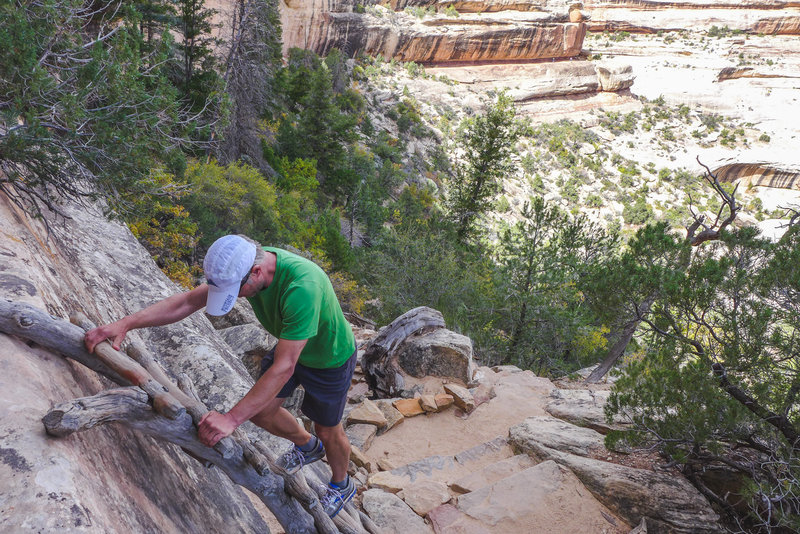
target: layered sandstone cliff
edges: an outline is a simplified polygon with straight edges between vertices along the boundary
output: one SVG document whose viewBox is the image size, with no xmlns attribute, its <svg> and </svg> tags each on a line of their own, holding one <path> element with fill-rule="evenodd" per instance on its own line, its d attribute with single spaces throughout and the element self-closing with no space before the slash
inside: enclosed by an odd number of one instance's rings
<svg viewBox="0 0 800 534">
<path fill-rule="evenodd" d="M 589 31 L 624 31 L 644 33 L 655 33 L 659 31 L 678 31 L 686 29 L 708 29 L 714 26 L 758 34 L 786 34 L 795 35 L 800 33 L 800 2 L 775 0 L 746 0 L 742 1 L 718 0 L 586 0 L 583 4 L 583 9 L 588 19 Z"/>
<path fill-rule="evenodd" d="M 580 52 L 586 30 L 585 24 L 570 22 L 568 5 L 557 11 L 468 13 L 458 16 L 450 16 L 443 13 L 425 15 L 421 18 L 408 13 L 375 7 L 364 13 L 353 12 L 353 6 L 344 3 L 315 1 L 311 2 L 289 2 L 281 5 L 284 50 L 294 47 L 309 49 L 325 56 L 334 47 L 351 56 L 363 54 L 428 64 L 475 62 L 525 61 L 576 57 Z"/>
</svg>

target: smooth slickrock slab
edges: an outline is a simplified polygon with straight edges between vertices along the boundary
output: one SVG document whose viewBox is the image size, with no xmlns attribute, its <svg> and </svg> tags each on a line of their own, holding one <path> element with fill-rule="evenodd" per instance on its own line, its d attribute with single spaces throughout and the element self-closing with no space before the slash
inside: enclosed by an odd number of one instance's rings
<svg viewBox="0 0 800 534">
<path fill-rule="evenodd" d="M 547 459 L 547 453 L 541 453 L 542 447 L 563 451 L 582 456 L 588 456 L 593 452 L 605 452 L 604 437 L 596 431 L 578 426 L 549 416 L 536 416 L 528 418 L 523 422 L 512 427 L 509 431 L 510 440 L 516 448 L 542 460 Z"/>
<path fill-rule="evenodd" d="M 375 489 L 370 489 L 363 494 L 362 505 L 366 513 L 377 525 L 383 534 L 433 534 L 432 530 L 410 507 L 394 494 Z"/>
<path fill-rule="evenodd" d="M 449 501 L 451 497 L 448 491 L 446 484 L 437 481 L 422 479 L 403 489 L 403 499 L 418 515 L 423 516 L 435 508 Z"/>
<path fill-rule="evenodd" d="M 687 480 L 680 476 L 619 465 L 562 451 L 567 450 L 580 450 L 585 445 L 574 444 L 570 446 L 561 439 L 548 439 L 547 443 L 558 446 L 551 448 L 535 437 L 544 435 L 536 431 L 537 418 L 530 418 L 510 430 L 511 439 L 516 447 L 544 461 L 553 460 L 570 469 L 599 501 L 631 525 L 639 524 L 643 517 L 666 525 L 665 532 L 702 534 L 722 531 L 717 517 L 706 500 Z M 580 429 L 587 432 L 594 432 L 588 429 Z"/>
<path fill-rule="evenodd" d="M 457 510 L 460 515 L 451 510 L 435 510 L 430 513 L 438 534 L 455 534 L 465 532 L 501 532 L 505 534 L 522 534 L 554 532 L 609 532 L 612 526 L 607 516 L 624 530 L 625 524 L 613 518 L 613 514 L 595 499 L 592 495 L 569 470 L 551 460 L 516 473 L 491 485 L 458 497 Z"/>
<path fill-rule="evenodd" d="M 527 454 L 520 454 L 489 465 L 478 471 L 469 474 L 457 480 L 450 484 L 450 488 L 459 493 L 468 493 L 490 485 L 500 480 L 530 467 L 534 466 L 534 462 Z"/>
<path fill-rule="evenodd" d="M 611 430 L 623 428 L 627 420 L 617 415 L 612 424 L 606 422 L 604 410 L 611 391 L 603 390 L 593 391 L 589 390 L 567 389 L 557 389 L 550 393 L 551 399 L 546 406 L 547 412 L 554 416 L 579 426 L 586 427 L 606 435 Z"/>
</svg>

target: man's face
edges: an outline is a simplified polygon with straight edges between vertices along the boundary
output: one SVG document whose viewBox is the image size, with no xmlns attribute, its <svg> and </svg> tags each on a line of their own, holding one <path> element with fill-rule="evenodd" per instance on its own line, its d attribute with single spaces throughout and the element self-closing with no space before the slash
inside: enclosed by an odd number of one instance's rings
<svg viewBox="0 0 800 534">
<path fill-rule="evenodd" d="M 241 297 L 252 297 L 257 293 L 259 289 L 257 279 L 259 273 L 252 269 L 244 279 L 243 279 L 238 296 Z"/>
</svg>

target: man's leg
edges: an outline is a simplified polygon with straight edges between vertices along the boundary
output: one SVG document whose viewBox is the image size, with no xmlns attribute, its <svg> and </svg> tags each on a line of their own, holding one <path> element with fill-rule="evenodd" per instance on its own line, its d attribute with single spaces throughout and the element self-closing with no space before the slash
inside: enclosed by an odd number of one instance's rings
<svg viewBox="0 0 800 534">
<path fill-rule="evenodd" d="M 250 419 L 253 423 L 266 430 L 272 434 L 289 440 L 299 447 L 307 443 L 313 437 L 298 422 L 292 414 L 282 407 L 283 398 L 275 398 L 261 411 Z"/>
<path fill-rule="evenodd" d="M 341 423 L 331 427 L 315 423 L 315 431 L 317 436 L 323 443 L 332 473 L 331 481 L 344 481 L 347 476 L 347 471 L 350 455 L 350 443 L 344 431 Z"/>
</svg>

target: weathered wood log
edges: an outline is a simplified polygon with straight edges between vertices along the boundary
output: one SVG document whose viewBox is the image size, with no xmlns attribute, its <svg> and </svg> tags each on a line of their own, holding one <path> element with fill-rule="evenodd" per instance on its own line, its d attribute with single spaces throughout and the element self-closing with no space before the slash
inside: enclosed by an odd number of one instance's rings
<svg viewBox="0 0 800 534">
<path fill-rule="evenodd" d="M 445 327 L 445 322 L 441 313 L 428 307 L 417 307 L 400 316 L 380 331 L 373 341 L 368 345 L 362 357 L 361 365 L 368 385 L 378 396 L 385 397 L 396 396 L 403 389 L 404 381 L 396 362 L 395 351 L 409 336 L 428 332 Z"/>
<path fill-rule="evenodd" d="M 76 399 L 55 406 L 42 420 L 49 435 L 62 436 L 90 429 L 102 424 L 117 422 L 158 439 L 167 441 L 187 450 L 200 459 L 214 464 L 236 483 L 246 488 L 259 497 L 275 516 L 287 532 L 313 534 L 318 532 L 311 517 L 303 509 L 298 502 L 284 492 L 281 478 L 270 472 L 260 473 L 246 460 L 242 448 L 229 458 L 224 458 L 212 449 L 205 446 L 199 441 L 194 424 L 187 412 L 174 419 L 167 418 L 155 412 L 148 402 L 148 396 L 141 388 L 131 387 L 106 391 L 94 396 Z"/>
<path fill-rule="evenodd" d="M 99 360 L 115 371 L 133 385 L 140 387 L 152 398 L 154 408 L 161 414 L 173 419 L 185 411 L 184 406 L 179 402 L 140 365 L 136 362 L 114 349 L 108 341 L 102 341 L 95 346 L 94 353 Z M 70 321 L 85 331 L 94 327 L 83 314 L 75 313 L 70 317 Z"/>
<path fill-rule="evenodd" d="M 70 359 L 74 360 L 121 385 L 132 385 L 129 381 L 125 379 L 87 351 L 83 341 L 84 331 L 80 328 L 64 320 L 57 320 L 45 312 L 34 307 L 6 300 L 0 300 L 0 332 L 25 338 L 44 348 L 57 352 Z"/>
<path fill-rule="evenodd" d="M 178 376 L 178 386 L 174 385 L 153 356 L 140 344 L 133 352 L 137 356 L 134 360 L 113 350 L 113 362 L 123 358 L 126 369 L 134 364 L 139 367 L 134 375 L 152 380 L 156 391 L 167 392 L 189 406 L 173 419 L 159 415 L 149 403 L 153 397 L 138 386 L 112 390 L 90 397 L 75 400 L 58 405 L 43 418 L 46 430 L 50 435 L 63 436 L 111 422 L 117 422 L 177 445 L 204 464 L 218 466 L 236 483 L 253 491 L 269 508 L 287 532 L 366 534 L 361 522 L 343 514 L 334 521 L 325 515 L 315 492 L 306 483 L 304 476 L 310 476 L 317 487 L 324 487 L 322 480 L 312 470 L 289 477 L 303 479 L 289 485 L 270 466 L 274 464 L 275 454 L 264 445 L 257 447 L 247 433 L 240 429 L 211 449 L 198 441 L 195 424 L 207 411 L 187 375 Z M 31 339 L 46 348 L 66 355 L 124 385 L 131 383 L 122 376 L 131 376 L 127 370 L 121 374 L 100 361 L 96 356 L 87 352 L 83 343 L 84 329 L 24 304 L 0 301 L 0 332 Z M 295 492 L 286 493 L 292 486 L 296 488 Z M 61 348 L 66 346 L 69 352 L 64 354 Z M 351 503 L 347 508 L 355 513 Z"/>
</svg>

